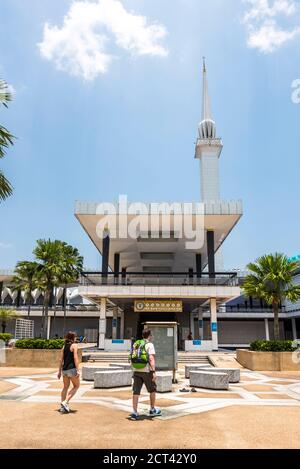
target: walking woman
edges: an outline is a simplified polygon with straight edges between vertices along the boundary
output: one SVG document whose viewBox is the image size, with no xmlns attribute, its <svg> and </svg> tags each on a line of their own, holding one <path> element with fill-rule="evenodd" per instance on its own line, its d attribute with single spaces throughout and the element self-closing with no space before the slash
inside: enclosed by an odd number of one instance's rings
<svg viewBox="0 0 300 469">
<path fill-rule="evenodd" d="M 61 352 L 61 356 L 59 366 L 59 370 L 57 376 L 59 380 L 63 375 L 63 388 L 61 394 L 61 405 L 60 412 L 70 413 L 69 402 L 73 397 L 79 388 L 80 384 L 79 367 L 78 350 L 76 342 L 76 334 L 73 332 L 68 332 L 65 338 L 65 344 Z M 71 382 L 73 386 L 72 389 L 68 392 Z"/>
</svg>

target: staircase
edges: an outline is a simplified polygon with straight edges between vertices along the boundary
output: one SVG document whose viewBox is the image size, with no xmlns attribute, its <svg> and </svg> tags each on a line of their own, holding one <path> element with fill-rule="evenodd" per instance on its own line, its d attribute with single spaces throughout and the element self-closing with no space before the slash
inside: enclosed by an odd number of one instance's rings
<svg viewBox="0 0 300 469">
<path fill-rule="evenodd" d="M 99 352 L 86 353 L 89 363 L 128 363 L 128 358 L 129 352 L 107 352 L 97 351 Z M 210 365 L 209 356 L 195 352 L 178 352 L 178 363 L 181 364 L 197 363 L 205 365 Z"/>
</svg>

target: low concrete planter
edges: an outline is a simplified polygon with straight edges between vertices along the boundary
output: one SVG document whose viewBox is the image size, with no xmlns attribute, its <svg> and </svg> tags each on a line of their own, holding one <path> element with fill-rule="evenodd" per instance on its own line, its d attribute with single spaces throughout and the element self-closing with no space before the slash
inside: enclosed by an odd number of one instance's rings
<svg viewBox="0 0 300 469">
<path fill-rule="evenodd" d="M 237 361 L 243 366 L 248 369 L 256 371 L 300 371 L 300 362 L 296 363 L 299 354 L 296 352 L 273 352 L 253 351 L 238 349 L 236 353 L 237 353 Z"/>
<path fill-rule="evenodd" d="M 172 390 L 172 377 L 173 377 L 172 373 L 164 372 L 157 372 L 156 377 L 157 392 L 160 393 L 171 392 Z"/>
<path fill-rule="evenodd" d="M 122 387 L 126 387 L 131 386 L 132 382 L 132 374 L 131 370 L 120 370 L 122 369 L 116 370 L 111 369 L 107 371 L 100 371 L 94 373 L 94 388 L 107 388 Z"/>
<path fill-rule="evenodd" d="M 192 370 L 190 373 L 190 385 L 194 387 L 198 387 L 219 390 L 228 390 L 229 384 L 229 377 L 227 373 L 206 371 Z"/>
<path fill-rule="evenodd" d="M 33 368 L 37 367 L 46 368 L 58 368 L 61 351 L 60 349 L 20 349 L 15 348 L 9 349 L 2 350 L 2 354 L 5 354 L 4 360 L 0 362 L 0 367 L 24 367 Z M 80 363 L 82 359 L 82 351 L 78 349 L 78 354 Z"/>
</svg>

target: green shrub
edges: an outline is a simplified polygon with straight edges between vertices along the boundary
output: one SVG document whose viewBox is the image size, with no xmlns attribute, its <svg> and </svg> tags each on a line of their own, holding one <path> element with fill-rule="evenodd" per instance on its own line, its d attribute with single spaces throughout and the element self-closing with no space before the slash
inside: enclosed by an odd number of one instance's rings
<svg viewBox="0 0 300 469">
<path fill-rule="evenodd" d="M 277 352 L 290 352 L 294 351 L 294 349 L 292 345 L 293 342 L 290 340 L 256 340 L 250 344 L 250 350 L 253 351 Z"/>
<path fill-rule="evenodd" d="M 20 339 L 15 343 L 16 348 L 25 349 L 61 349 L 64 345 L 64 340 L 62 339 L 49 339 L 51 340 L 43 339 Z"/>
<path fill-rule="evenodd" d="M 12 337 L 12 334 L 8 333 L 0 333 L 0 340 L 4 341 L 6 345 L 7 345 L 9 341 Z"/>
</svg>

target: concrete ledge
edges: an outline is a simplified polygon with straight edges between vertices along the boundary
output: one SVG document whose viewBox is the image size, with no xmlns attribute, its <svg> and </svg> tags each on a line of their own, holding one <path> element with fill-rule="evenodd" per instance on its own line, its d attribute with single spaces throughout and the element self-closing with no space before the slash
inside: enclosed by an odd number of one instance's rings
<svg viewBox="0 0 300 469">
<path fill-rule="evenodd" d="M 156 378 L 157 392 L 160 393 L 171 392 L 172 390 L 172 381 L 173 375 L 172 373 L 164 372 L 157 372 L 156 374 Z"/>
<path fill-rule="evenodd" d="M 2 355 L 4 355 L 4 361 L 0 363 L 0 367 L 17 367 L 40 368 L 58 368 L 61 354 L 61 349 L 20 349 L 15 348 L 11 349 L 6 349 L 2 350 Z M 80 363 L 82 360 L 82 351 L 78 348 L 78 356 Z"/>
<path fill-rule="evenodd" d="M 294 363 L 293 358 L 296 362 L 297 358 L 298 352 L 270 352 L 252 351 L 239 349 L 236 351 L 237 355 L 237 361 L 243 366 L 248 369 L 256 371 L 300 371 L 300 363 Z"/>
<path fill-rule="evenodd" d="M 113 368 L 113 367 L 110 368 L 106 366 L 107 367 L 101 366 L 83 366 L 82 369 L 82 379 L 86 381 L 94 381 L 94 376 L 96 372 L 105 371 L 116 370 L 120 370 L 120 368 L 118 367 Z"/>
<path fill-rule="evenodd" d="M 109 367 L 119 368 L 125 370 L 132 370 L 132 368 L 131 364 L 127 363 L 109 363 Z"/>
<path fill-rule="evenodd" d="M 190 385 L 196 387 L 208 388 L 209 389 L 228 390 L 229 385 L 229 381 L 228 374 L 219 372 L 201 371 L 195 371 L 190 371 Z"/>
<path fill-rule="evenodd" d="M 226 373 L 228 375 L 229 383 L 238 383 L 240 380 L 240 369 L 232 368 L 203 368 L 203 371 L 216 372 Z"/>
<path fill-rule="evenodd" d="M 110 388 L 128 386 L 132 386 L 132 372 L 129 370 L 122 370 L 118 369 L 120 370 L 99 371 L 94 374 L 94 388 Z"/>
<path fill-rule="evenodd" d="M 190 377 L 190 371 L 195 370 L 201 370 L 203 368 L 207 368 L 208 366 L 204 364 L 187 364 L 189 365 L 185 365 L 185 378 L 189 379 Z"/>
</svg>

